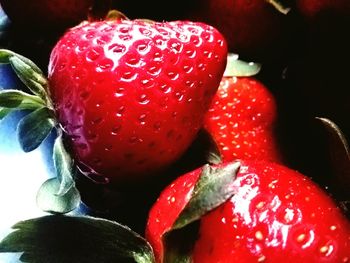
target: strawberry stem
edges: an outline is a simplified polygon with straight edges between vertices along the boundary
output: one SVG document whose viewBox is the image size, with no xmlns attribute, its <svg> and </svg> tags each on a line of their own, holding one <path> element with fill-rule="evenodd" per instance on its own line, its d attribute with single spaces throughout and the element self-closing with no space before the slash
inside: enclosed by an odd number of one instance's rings
<svg viewBox="0 0 350 263">
<path fill-rule="evenodd" d="M 281 13 L 285 15 L 288 14 L 291 9 L 290 7 L 287 7 L 280 2 L 281 1 L 273 0 L 265 0 L 266 2 L 270 4 Z"/>
<path fill-rule="evenodd" d="M 110 10 L 105 17 L 106 20 L 110 20 L 114 21 L 119 20 L 129 20 L 129 18 L 123 13 L 118 10 Z"/>
<path fill-rule="evenodd" d="M 112 6 L 112 0 L 94 0 L 93 3 L 93 4 L 89 11 L 88 18 L 88 19 L 90 22 L 95 21 L 104 20 L 105 18 Z"/>
</svg>

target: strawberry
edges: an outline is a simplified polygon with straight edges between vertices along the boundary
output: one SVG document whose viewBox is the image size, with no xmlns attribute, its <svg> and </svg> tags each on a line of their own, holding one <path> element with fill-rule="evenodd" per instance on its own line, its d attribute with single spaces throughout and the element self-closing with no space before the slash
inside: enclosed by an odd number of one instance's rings
<svg viewBox="0 0 350 263">
<path fill-rule="evenodd" d="M 209 133 L 217 145 L 222 159 L 225 161 L 232 161 L 238 158 L 249 159 L 260 159 L 281 162 L 281 155 L 279 151 L 275 133 L 275 127 L 277 116 L 277 107 L 275 97 L 264 84 L 250 74 L 257 74 L 256 68 L 250 73 L 246 71 L 254 69 L 254 67 L 250 68 L 252 64 L 246 64 L 245 73 L 241 72 L 236 72 L 235 76 L 229 72 L 230 67 L 236 69 L 236 66 L 245 62 L 230 58 L 227 69 L 214 98 L 211 106 L 205 117 L 204 127 Z M 244 75 L 240 77 L 239 74 Z"/>
<path fill-rule="evenodd" d="M 278 1 L 253 0 L 249 1 L 235 0 L 231 1 L 225 0 L 205 0 L 199 2 L 196 8 L 189 12 L 188 16 L 192 19 L 194 19 L 208 23 L 216 27 L 223 33 L 226 38 L 228 43 L 229 51 L 237 53 L 246 58 L 260 59 L 270 59 L 276 54 L 279 49 L 283 39 L 283 31 L 285 20 L 284 13 L 288 12 L 287 8 L 282 7 L 276 3 Z M 281 12 L 277 11 L 271 3 L 278 7 Z"/>
<path fill-rule="evenodd" d="M 184 21 L 166 22 L 162 23 L 138 20 L 128 20 L 123 19 L 115 21 L 84 22 L 65 33 L 52 50 L 49 67 L 49 89 L 59 121 L 69 140 L 78 166 L 89 175 L 102 180 L 106 178 L 116 181 L 122 181 L 158 172 L 179 158 L 193 141 L 203 122 L 203 118 L 218 87 L 226 64 L 227 49 L 225 39 L 216 29 L 206 24 Z"/>
<path fill-rule="evenodd" d="M 193 259 L 185 262 L 284 262 L 293 262 L 297 259 L 301 262 L 350 262 L 350 224 L 348 220 L 328 194 L 306 176 L 285 166 L 271 162 L 251 160 L 240 160 L 232 163 L 222 163 L 211 167 L 207 165 L 182 176 L 178 178 L 162 192 L 150 211 L 146 231 L 146 237 L 152 246 L 156 256 L 157 262 L 166 262 L 171 257 Z M 192 244 L 188 246 L 186 250 L 177 250 L 172 247 L 182 245 L 188 239 L 181 239 L 174 243 L 169 242 L 171 236 L 179 229 L 186 230 L 185 226 L 196 221 L 199 218 L 199 226 L 196 236 L 192 231 Z M 213 185 L 205 190 L 205 185 L 202 178 L 229 178 L 228 174 L 232 174 L 231 180 L 221 180 L 219 194 L 226 195 L 213 206 L 213 200 L 218 201 L 218 195 L 213 195 Z M 234 189 L 230 197 L 230 191 L 222 191 L 222 189 Z M 237 169 L 231 169 L 235 164 Z M 199 199 L 204 202 L 195 202 Z M 177 238 L 182 236 L 177 234 Z"/>
<path fill-rule="evenodd" d="M 87 18 L 89 8 L 91 8 L 93 4 L 93 0 L 78 0 L 68 1 L 56 0 L 52 1 L 48 0 L 1 0 L 0 3 L 8 17 L 10 18 L 11 22 L 22 27 L 40 29 L 49 29 L 51 32 L 53 28 L 67 28 L 68 26 L 72 26 Z"/>
</svg>

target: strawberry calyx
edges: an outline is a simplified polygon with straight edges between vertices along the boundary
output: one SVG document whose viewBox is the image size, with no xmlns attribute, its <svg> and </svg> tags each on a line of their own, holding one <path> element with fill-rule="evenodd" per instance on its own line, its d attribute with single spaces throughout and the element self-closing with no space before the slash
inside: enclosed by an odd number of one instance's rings
<svg viewBox="0 0 350 263">
<path fill-rule="evenodd" d="M 110 220 L 86 216 L 67 216 L 49 215 L 45 216 L 21 221 L 12 226 L 13 231 L 0 241 L 0 253 L 4 252 L 9 253 L 18 252 L 21 254 L 18 261 L 35 262 L 42 262 L 43 258 L 48 262 L 83 262 L 87 263 L 104 262 L 120 262 L 155 263 L 153 251 L 149 243 L 140 235 L 133 231 L 129 227 Z"/>
<path fill-rule="evenodd" d="M 237 190 L 234 185 L 234 182 L 240 166 L 239 161 L 217 166 L 207 164 L 203 166 L 199 177 L 193 188 L 188 201 L 174 220 L 173 224 L 166 229 L 161 236 L 163 251 L 161 252 L 160 259 L 161 262 L 190 262 L 190 253 L 194 242 L 193 237 L 195 237 L 198 229 L 191 223 L 196 223 L 204 215 L 222 204 L 235 194 Z M 178 240 L 187 240 L 189 243 L 182 243 L 180 247 Z"/>
<path fill-rule="evenodd" d="M 260 63 L 251 62 L 247 62 L 242 60 L 240 60 L 238 55 L 233 53 L 229 53 L 227 57 L 227 62 L 224 74 L 224 77 L 247 77 L 256 75 L 260 72 L 261 68 L 262 67 Z"/>
<path fill-rule="evenodd" d="M 13 89 L 5 89 L 0 91 L 0 121 L 12 112 L 20 110 L 27 110 L 30 112 L 19 120 L 17 127 L 18 138 L 20 145 L 24 152 L 30 152 L 38 148 L 47 137 L 52 133 L 56 135 L 54 145 L 53 156 L 56 178 L 52 178 L 43 183 L 38 192 L 37 199 L 38 206 L 43 210 L 49 212 L 62 214 L 67 213 L 75 209 L 80 204 L 80 196 L 74 182 L 74 167 L 72 159 L 64 147 L 62 136 L 62 130 L 55 116 L 55 112 L 53 104 L 48 93 L 48 81 L 38 66 L 30 60 L 12 51 L 5 49 L 0 49 L 0 63 L 10 64 L 16 74 L 29 90 L 29 92 Z"/>
<path fill-rule="evenodd" d="M 109 10 L 104 20 L 130 20 L 125 14 L 118 10 L 114 9 L 113 10 Z"/>
<path fill-rule="evenodd" d="M 331 169 L 333 170 L 332 174 L 336 177 L 332 179 L 339 188 L 337 199 L 340 199 L 340 202 L 346 202 L 346 203 L 350 201 L 350 197 L 348 189 L 350 189 L 350 148 L 347 139 L 345 135 L 337 124 L 331 120 L 327 118 L 320 117 L 316 117 L 316 120 L 320 121 L 320 122 L 325 129 L 327 134 L 328 141 L 329 155 L 331 162 Z"/>
</svg>

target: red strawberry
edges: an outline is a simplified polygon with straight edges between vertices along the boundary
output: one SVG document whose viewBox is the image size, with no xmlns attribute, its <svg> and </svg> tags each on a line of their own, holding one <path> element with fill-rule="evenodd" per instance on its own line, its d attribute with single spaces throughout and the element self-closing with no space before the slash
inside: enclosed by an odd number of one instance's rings
<svg viewBox="0 0 350 263">
<path fill-rule="evenodd" d="M 277 115 L 277 108 L 274 96 L 263 83 L 251 76 L 243 77 L 236 77 L 224 76 L 210 108 L 205 118 L 204 128 L 208 131 L 216 143 L 220 152 L 221 156 L 224 161 L 232 161 L 238 158 L 247 159 L 260 159 L 281 162 L 281 156 L 277 144 L 275 132 L 275 126 Z"/>
<path fill-rule="evenodd" d="M 92 175 L 106 177 L 113 180 L 128 180 L 132 177 L 158 172 L 179 158 L 192 142 L 203 123 L 203 118 L 218 87 L 226 64 L 227 49 L 225 39 L 217 30 L 207 24 L 182 21 L 160 23 L 138 20 L 120 20 L 114 21 L 85 22 L 69 30 L 59 41 L 51 53 L 49 69 L 49 81 L 51 94 L 60 122 L 70 141 L 79 167 Z"/>
<path fill-rule="evenodd" d="M 93 0 L 41 0 L 1 0 L 0 2 L 5 12 L 13 23 L 22 27 L 29 28 L 42 29 L 44 28 L 52 30 L 54 28 L 65 28 L 68 26 L 72 26 L 87 18 L 88 12 L 92 6 Z"/>
<path fill-rule="evenodd" d="M 241 55 L 245 57 L 257 59 L 266 58 L 271 59 L 271 56 L 275 55 L 279 47 L 277 43 L 281 43 L 282 39 L 283 25 L 285 21 L 284 15 L 280 12 L 271 4 L 264 0 L 253 0 L 249 1 L 243 0 L 235 0 L 231 1 L 225 0 L 204 0 L 199 3 L 196 9 L 189 16 L 194 19 L 208 23 L 216 27 L 223 33 L 227 40 L 230 51 Z M 274 3 L 276 1 L 269 1 Z"/>
<path fill-rule="evenodd" d="M 326 193 L 307 177 L 297 172 L 279 164 L 262 161 L 246 161 L 242 160 L 235 179 L 230 187 L 235 189 L 235 194 L 220 205 L 210 211 L 200 218 L 200 226 L 197 240 L 194 241 L 193 250 L 189 256 L 195 262 L 292 262 L 296 261 L 305 262 L 350 262 L 350 224 L 336 204 Z M 198 197 L 201 188 L 196 186 L 204 168 L 200 168 L 177 179 L 168 187 L 164 190 L 150 211 L 146 232 L 146 237 L 154 249 L 158 263 L 162 261 L 168 254 L 168 243 L 164 242 L 171 230 L 178 225 L 179 217 L 191 208 L 187 207 L 191 199 Z M 211 168 L 214 169 L 223 169 L 233 164 L 224 163 Z M 207 191 L 203 196 L 208 195 L 211 191 Z M 219 176 L 219 172 L 210 176 Z"/>
</svg>

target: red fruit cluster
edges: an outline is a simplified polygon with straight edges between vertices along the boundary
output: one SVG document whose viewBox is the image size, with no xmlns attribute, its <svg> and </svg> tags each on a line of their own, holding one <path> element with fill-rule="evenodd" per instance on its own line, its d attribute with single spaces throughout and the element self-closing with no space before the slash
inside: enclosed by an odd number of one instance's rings
<svg viewBox="0 0 350 263">
<path fill-rule="evenodd" d="M 350 258 L 350 224 L 332 199 L 312 181 L 303 175 L 284 166 L 264 161 L 241 161 L 234 183 L 235 194 L 220 206 L 201 217 L 198 238 L 194 244 L 192 255 L 193 262 L 290 262 L 297 260 L 303 262 L 348 262 Z M 177 179 L 163 191 L 150 212 L 146 232 L 146 237 L 153 247 L 155 251 L 157 262 L 163 262 L 167 252 L 164 242 L 164 235 L 171 230 L 175 222 L 188 203 L 203 170 L 200 168 Z M 219 164 L 220 168 L 230 164 Z"/>
<path fill-rule="evenodd" d="M 276 128 L 278 113 L 277 102 L 273 93 L 256 75 L 224 75 L 228 51 L 238 52 L 246 57 L 269 57 L 267 50 L 275 50 L 281 36 L 285 19 L 282 8 L 276 1 L 251 0 L 215 1 L 205 0 L 190 17 L 207 23 L 180 20 L 171 22 L 157 22 L 149 20 L 119 18 L 114 20 L 83 21 L 94 1 L 2 1 L 1 3 L 14 24 L 23 25 L 28 20 L 34 23 L 60 27 L 64 24 L 66 30 L 52 50 L 48 70 L 48 78 L 29 60 L 11 51 L 1 50 L 0 59 L 11 64 L 20 78 L 36 96 L 16 91 L 0 92 L 0 115 L 1 119 L 14 109 L 32 110 L 42 118 L 43 129 L 30 123 L 30 118 L 21 123 L 20 134 L 28 136 L 22 142 L 28 151 L 37 148 L 54 127 L 57 132 L 54 155 L 58 181 L 48 180 L 40 199 L 46 204 L 58 203 L 59 209 L 46 209 L 61 214 L 75 208 L 80 196 L 71 173 L 75 168 L 94 181 L 123 186 L 141 182 L 150 175 L 161 174 L 183 156 L 203 128 L 212 137 L 221 158 L 220 163 L 204 165 L 182 175 L 161 191 L 149 212 L 145 232 L 144 247 L 151 246 L 159 263 L 176 261 L 200 263 L 227 262 L 350 262 L 350 224 L 335 200 L 309 177 L 283 164 L 283 153 L 277 139 Z M 312 18 L 327 10 L 338 12 L 350 10 L 347 0 L 331 1 L 298 0 L 293 4 L 301 15 Z M 177 231 L 185 231 L 190 224 L 198 224 L 192 236 L 190 247 L 184 250 L 175 247 L 190 241 L 180 237 L 176 244 L 167 241 Z M 52 183 L 59 189 L 53 195 L 56 202 L 44 202 Z M 22 5 L 23 19 L 15 20 L 18 11 L 14 5 Z M 26 133 L 37 133 L 42 137 L 39 141 Z M 74 159 L 67 157 L 65 147 Z M 116 244 L 128 244 L 122 240 Z"/>
</svg>

